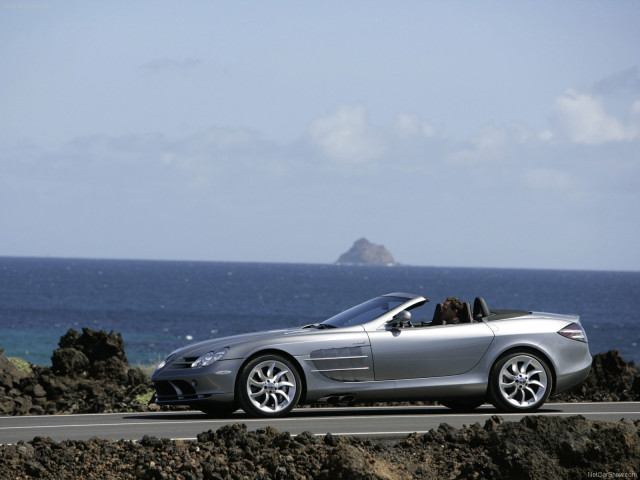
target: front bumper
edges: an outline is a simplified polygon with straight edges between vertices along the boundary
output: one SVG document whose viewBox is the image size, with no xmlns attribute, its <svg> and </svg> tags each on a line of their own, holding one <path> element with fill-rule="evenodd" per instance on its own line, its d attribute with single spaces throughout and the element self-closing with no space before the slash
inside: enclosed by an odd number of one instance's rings
<svg viewBox="0 0 640 480">
<path fill-rule="evenodd" d="M 192 368 L 179 365 L 169 364 L 154 373 L 151 378 L 156 391 L 155 403 L 162 405 L 175 404 L 210 403 L 233 403 L 235 396 L 235 379 L 242 362 L 241 358 L 236 360 L 220 360 L 209 366 L 201 368 Z"/>
</svg>

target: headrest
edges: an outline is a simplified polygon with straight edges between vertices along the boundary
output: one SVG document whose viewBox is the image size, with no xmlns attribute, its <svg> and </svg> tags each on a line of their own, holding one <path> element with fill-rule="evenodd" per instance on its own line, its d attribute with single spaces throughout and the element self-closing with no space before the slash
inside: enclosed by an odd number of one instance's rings
<svg viewBox="0 0 640 480">
<path fill-rule="evenodd" d="M 432 324 L 433 325 L 442 325 L 441 312 L 441 311 L 443 304 L 441 303 L 437 303 L 435 309 L 433 317 Z"/>
<path fill-rule="evenodd" d="M 479 320 L 483 318 L 489 317 L 490 312 L 485 301 L 482 297 L 476 297 L 474 301 L 473 312 L 473 317 L 475 320 Z"/>
<path fill-rule="evenodd" d="M 472 321 L 471 310 L 471 306 L 469 302 L 464 302 L 463 305 L 462 311 L 460 311 L 458 317 L 460 321 L 460 323 L 471 323 Z"/>
</svg>

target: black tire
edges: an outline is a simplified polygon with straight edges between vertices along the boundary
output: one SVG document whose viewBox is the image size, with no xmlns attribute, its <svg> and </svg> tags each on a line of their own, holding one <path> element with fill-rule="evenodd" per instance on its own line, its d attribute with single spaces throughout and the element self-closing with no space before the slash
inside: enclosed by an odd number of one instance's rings
<svg viewBox="0 0 640 480">
<path fill-rule="evenodd" d="M 510 353 L 499 358 L 492 368 L 489 379 L 489 398 L 492 404 L 499 410 L 511 412 L 530 412 L 536 410 L 545 403 L 551 392 L 553 381 L 552 373 L 546 361 L 536 354 L 525 350 Z"/>
<path fill-rule="evenodd" d="M 291 361 L 279 355 L 262 355 L 248 362 L 240 373 L 237 386 L 237 396 L 240 406 L 248 415 L 269 418 L 285 416 L 295 407 L 300 398 L 302 388 L 302 384 L 299 373 Z"/>
<path fill-rule="evenodd" d="M 483 399 L 471 399 L 467 400 L 443 400 L 439 402 L 446 407 L 451 409 L 457 412 L 472 412 L 484 403 L 486 401 Z"/>
</svg>

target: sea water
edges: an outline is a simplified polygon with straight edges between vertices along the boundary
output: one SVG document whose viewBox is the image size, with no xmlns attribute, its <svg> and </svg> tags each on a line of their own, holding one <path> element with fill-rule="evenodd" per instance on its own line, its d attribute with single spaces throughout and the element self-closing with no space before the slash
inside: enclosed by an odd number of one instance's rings
<svg viewBox="0 0 640 480">
<path fill-rule="evenodd" d="M 52 352 L 57 348 L 60 337 L 70 329 L 80 331 L 84 328 L 122 333 L 129 362 L 134 365 L 155 363 L 176 348 L 195 341 L 254 331 L 302 325 L 321 321 L 349 307 L 381 294 L 396 292 L 416 293 L 426 296 L 434 305 L 451 295 L 472 303 L 476 296 L 483 296 L 490 308 L 505 308 L 579 315 L 587 333 L 592 354 L 617 348 L 627 361 L 640 362 L 640 272 L 577 271 L 396 266 L 392 267 L 294 264 L 22 258 L 0 257 L 0 346 L 7 356 L 18 356 L 34 364 L 50 365 Z"/>
</svg>

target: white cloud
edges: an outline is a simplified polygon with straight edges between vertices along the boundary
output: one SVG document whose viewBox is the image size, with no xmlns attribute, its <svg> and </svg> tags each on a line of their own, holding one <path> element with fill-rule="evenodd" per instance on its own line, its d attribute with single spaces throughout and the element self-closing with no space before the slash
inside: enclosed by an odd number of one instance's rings
<svg viewBox="0 0 640 480">
<path fill-rule="evenodd" d="M 601 101 L 598 97 L 585 93 L 581 93 L 574 90 L 568 90 L 555 101 L 555 112 L 561 129 L 572 142 L 591 145 L 597 145 L 609 142 L 631 141 L 638 137 L 638 126 L 633 124 L 627 125 L 617 118 L 606 113 Z"/>
<path fill-rule="evenodd" d="M 424 137 L 429 138 L 435 136 L 436 132 L 434 128 L 429 123 L 422 121 L 417 114 L 402 113 L 397 116 L 395 127 L 396 133 L 402 140 L 411 137 Z"/>
<path fill-rule="evenodd" d="M 547 142 L 553 139 L 554 135 L 552 131 L 547 129 L 539 133 L 538 136 L 539 140 L 544 141 L 542 142 Z"/>
<path fill-rule="evenodd" d="M 482 129 L 480 133 L 471 139 L 472 148 L 457 151 L 452 153 L 447 156 L 447 160 L 456 163 L 469 165 L 472 164 L 498 161 L 502 159 L 508 151 L 510 142 L 508 133 L 505 130 L 490 126 L 488 126 Z"/>
<path fill-rule="evenodd" d="M 346 105 L 340 107 L 330 115 L 318 119 L 312 122 L 309 128 L 309 133 L 312 143 L 319 148 L 328 157 L 334 160 L 347 163 L 361 163 L 376 159 L 384 153 L 384 145 L 375 135 L 369 124 L 365 108 L 361 105 Z"/>
<path fill-rule="evenodd" d="M 472 139 L 478 150 L 492 151 L 501 150 L 508 142 L 508 135 L 504 130 L 492 127 L 486 127 L 480 132 L 481 133 Z"/>
</svg>

